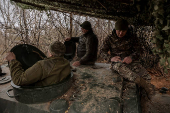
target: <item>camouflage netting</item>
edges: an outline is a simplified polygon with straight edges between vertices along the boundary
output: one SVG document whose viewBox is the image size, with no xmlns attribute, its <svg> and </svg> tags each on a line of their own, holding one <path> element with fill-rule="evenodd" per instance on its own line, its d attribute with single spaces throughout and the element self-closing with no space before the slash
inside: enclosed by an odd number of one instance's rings
<svg viewBox="0 0 170 113">
<path fill-rule="evenodd" d="M 153 14 L 155 18 L 154 23 L 156 29 L 154 30 L 152 43 L 156 46 L 155 47 L 153 50 L 154 53 L 159 55 L 161 57 L 160 62 L 161 65 L 164 66 L 164 71 L 167 72 L 167 69 L 170 68 L 170 1 L 166 0 L 158 0 L 153 2 L 154 4 L 154 9 L 152 14 Z"/>
<path fill-rule="evenodd" d="M 116 20 L 119 18 L 124 18 L 128 20 L 129 22 L 130 23 L 134 25 L 135 24 L 146 25 L 151 25 L 150 21 L 151 21 L 152 16 L 148 10 L 152 10 L 149 3 L 150 3 L 150 0 L 126 0 L 102 0 L 56 0 L 58 1 L 52 0 L 45 0 L 47 1 L 41 0 L 10 0 L 17 3 L 17 5 L 23 8 L 28 9 L 49 10 L 53 10 L 57 11 L 66 12 L 68 13 L 71 12 L 75 14 L 92 16 L 94 17 L 107 19 Z"/>
<path fill-rule="evenodd" d="M 142 27 L 135 29 L 135 31 L 134 32 L 139 39 L 141 44 L 144 51 L 144 52 L 141 56 L 140 61 L 141 59 L 141 64 L 146 68 L 151 68 L 157 66 L 158 63 L 160 58 L 159 55 L 155 54 L 154 55 L 152 51 L 154 47 L 155 46 L 151 43 L 152 37 L 153 39 L 152 34 L 153 30 L 154 32 L 154 27 L 148 26 L 144 26 L 146 27 Z"/>
</svg>

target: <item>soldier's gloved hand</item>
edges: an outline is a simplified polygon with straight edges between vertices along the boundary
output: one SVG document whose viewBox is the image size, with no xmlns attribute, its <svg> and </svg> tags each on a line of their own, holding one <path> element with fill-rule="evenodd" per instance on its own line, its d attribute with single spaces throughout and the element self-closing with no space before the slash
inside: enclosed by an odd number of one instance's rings
<svg viewBox="0 0 170 113">
<path fill-rule="evenodd" d="M 123 60 L 123 63 L 130 64 L 132 61 L 131 57 L 129 55 L 127 58 L 126 56 Z"/>
<path fill-rule="evenodd" d="M 71 40 L 71 37 L 67 37 L 69 38 L 65 38 L 65 41 L 67 41 Z"/>
<path fill-rule="evenodd" d="M 7 56 L 6 55 L 6 60 L 10 62 L 11 60 L 16 59 L 16 57 L 14 53 L 13 52 L 9 52 Z"/>
<path fill-rule="evenodd" d="M 111 62 L 122 62 L 120 56 L 116 56 L 111 58 Z"/>
</svg>

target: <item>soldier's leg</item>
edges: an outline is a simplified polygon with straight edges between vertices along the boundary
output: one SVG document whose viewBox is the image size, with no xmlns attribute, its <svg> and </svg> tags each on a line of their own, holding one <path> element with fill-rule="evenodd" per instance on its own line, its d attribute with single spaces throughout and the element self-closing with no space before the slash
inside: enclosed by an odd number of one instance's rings
<svg viewBox="0 0 170 113">
<path fill-rule="evenodd" d="M 138 75 L 131 70 L 127 65 L 128 64 L 121 63 L 117 62 L 119 63 L 114 63 L 112 67 L 113 69 L 114 70 L 118 72 L 123 78 L 127 79 L 132 82 L 136 81 L 134 80 L 140 75 Z"/>
<path fill-rule="evenodd" d="M 143 88 L 144 88 L 144 89 L 146 92 L 149 98 L 154 94 L 154 89 L 153 85 L 148 82 L 141 77 L 136 73 L 131 70 L 127 64 L 120 63 L 116 63 L 113 65 L 113 69 L 119 73 L 120 75 L 126 79 L 128 79 L 128 80 L 137 84 Z"/>
<path fill-rule="evenodd" d="M 147 70 L 139 63 L 138 62 L 134 62 L 132 63 L 128 65 L 127 64 L 128 68 L 129 68 L 134 72 L 140 76 L 140 77 L 144 78 L 144 79 L 149 81 L 150 79 L 151 81 L 151 77 Z"/>
</svg>

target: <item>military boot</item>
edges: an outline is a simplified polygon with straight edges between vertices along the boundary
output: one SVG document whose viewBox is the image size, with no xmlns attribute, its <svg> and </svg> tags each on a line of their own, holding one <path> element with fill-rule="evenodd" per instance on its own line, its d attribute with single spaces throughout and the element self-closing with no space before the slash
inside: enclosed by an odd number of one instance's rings
<svg viewBox="0 0 170 113">
<path fill-rule="evenodd" d="M 155 89 L 153 84 L 152 86 L 152 84 L 148 82 L 144 79 L 142 77 L 138 76 L 135 80 L 134 82 L 145 90 L 148 98 L 149 99 L 153 98 L 151 97 L 155 95 Z"/>
</svg>

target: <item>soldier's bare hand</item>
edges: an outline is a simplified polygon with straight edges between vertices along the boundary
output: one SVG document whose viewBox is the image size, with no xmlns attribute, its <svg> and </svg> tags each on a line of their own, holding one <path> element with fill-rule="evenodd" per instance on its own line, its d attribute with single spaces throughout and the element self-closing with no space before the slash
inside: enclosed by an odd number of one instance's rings
<svg viewBox="0 0 170 113">
<path fill-rule="evenodd" d="M 118 56 L 113 57 L 111 58 L 111 62 L 122 62 L 120 57 Z"/>
<path fill-rule="evenodd" d="M 132 61 L 131 57 L 126 57 L 123 59 L 123 63 L 130 64 Z"/>
<path fill-rule="evenodd" d="M 80 65 L 81 65 L 79 61 L 75 61 L 72 65 L 72 66 L 76 66 L 76 67 Z"/>
<path fill-rule="evenodd" d="M 67 41 L 71 40 L 71 37 L 67 37 L 69 38 L 65 38 L 65 41 Z"/>
<path fill-rule="evenodd" d="M 8 55 L 6 56 L 6 60 L 10 62 L 11 60 L 16 59 L 16 57 L 14 53 L 12 52 L 8 52 Z"/>
</svg>

